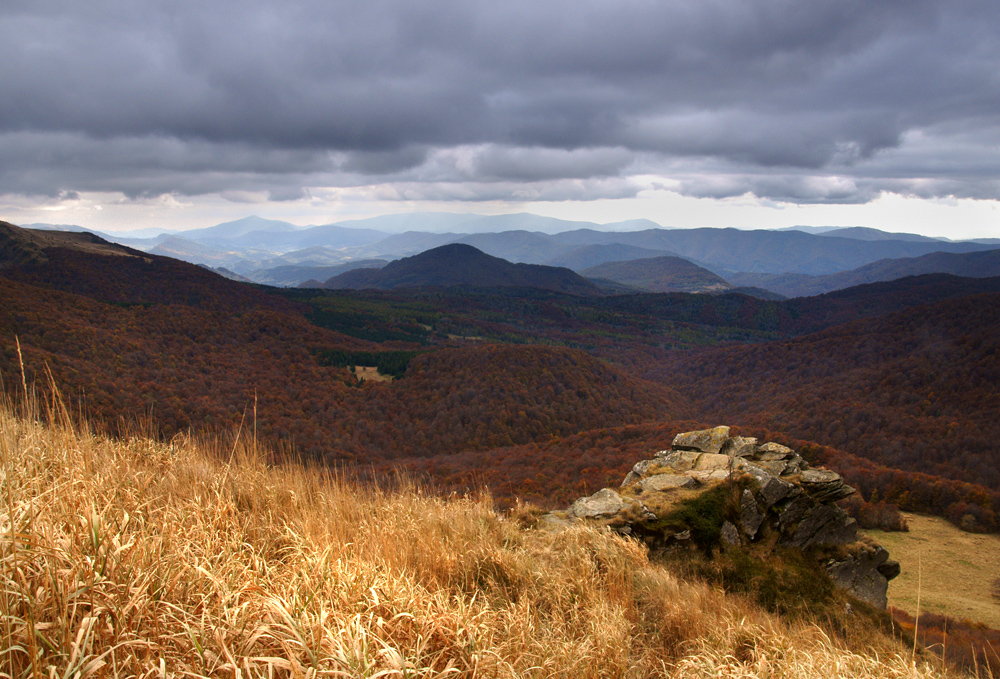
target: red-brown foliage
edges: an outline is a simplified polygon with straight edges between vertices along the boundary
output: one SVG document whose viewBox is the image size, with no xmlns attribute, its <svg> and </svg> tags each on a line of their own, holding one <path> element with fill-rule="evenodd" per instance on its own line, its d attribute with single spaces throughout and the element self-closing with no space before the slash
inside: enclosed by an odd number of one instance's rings
<svg viewBox="0 0 1000 679">
<path fill-rule="evenodd" d="M 488 488 L 498 505 L 504 508 L 511 507 L 519 500 L 547 509 L 564 507 L 576 499 L 606 487 L 616 488 L 636 461 L 652 457 L 656 451 L 668 448 L 676 433 L 710 426 L 693 421 L 668 421 L 618 427 L 603 427 L 560 438 L 485 451 L 466 451 L 456 454 L 398 461 L 397 465 L 439 491 L 463 493 Z"/>
<path fill-rule="evenodd" d="M 1000 630 L 996 630 L 982 624 L 926 612 L 920 614 L 918 619 L 899 609 L 890 606 L 890 611 L 896 623 L 907 633 L 912 636 L 916 629 L 918 641 L 924 646 L 942 658 L 948 664 L 959 668 L 975 676 L 978 669 L 978 676 L 986 678 L 1000 676 Z"/>
<path fill-rule="evenodd" d="M 904 510 L 939 514 L 972 530 L 997 530 L 1000 513 L 1000 390 L 1000 295 L 994 293 L 962 298 L 837 327 L 794 340 L 671 353 L 665 348 L 762 337 L 779 329 L 792 333 L 839 319 L 914 304 L 933 281 L 887 284 L 791 303 L 774 303 L 737 296 L 658 295 L 585 300 L 543 291 L 416 292 L 410 296 L 352 293 L 310 307 L 309 292 L 282 296 L 220 278 L 202 269 L 164 258 L 106 257 L 50 248 L 48 262 L 3 269 L 0 284 L 0 374 L 9 390 L 20 378 L 13 337 L 20 336 L 30 381 L 43 382 L 47 365 L 66 396 L 88 414 L 109 423 L 149 413 L 167 437 L 186 428 L 237 427 L 255 401 L 257 434 L 319 461 L 365 463 L 422 458 L 411 467 L 449 489 L 487 482 L 505 501 L 517 497 L 552 505 L 619 481 L 628 465 L 667 445 L 677 417 L 693 420 L 688 428 L 724 423 L 742 425 L 748 434 L 801 447 L 812 462 L 836 469 L 870 501 L 873 495 Z M 369 342 L 317 327 L 309 319 L 365 329 L 364 337 L 402 337 L 433 342 L 411 364 L 405 379 L 391 384 L 358 384 L 347 370 L 320 365 L 318 352 L 421 348 L 414 344 Z M 448 332 L 479 334 L 519 344 L 463 344 L 444 339 Z M 958 295 L 962 288 L 956 279 L 931 288 L 936 295 Z M 391 332 L 376 332 L 397 316 L 395 304 L 407 318 Z M 441 327 L 433 333 L 410 331 L 432 322 Z"/>
<path fill-rule="evenodd" d="M 674 354 L 649 372 L 691 399 L 700 419 L 711 419 L 784 432 L 799 439 L 817 441 L 886 466 L 978 484 L 1000 492 L 1000 420 L 995 415 L 1000 409 L 1000 294 L 973 296 L 841 326 L 796 340 Z M 905 509 L 908 503 L 891 499 Z"/>
<path fill-rule="evenodd" d="M 865 529 L 876 529 L 886 531 L 909 531 L 906 519 L 901 513 L 898 506 L 893 504 L 879 501 L 871 502 L 864 500 L 859 494 L 855 494 L 842 501 L 841 505 L 851 517 L 855 518 L 859 527 Z"/>
<path fill-rule="evenodd" d="M 322 366 L 316 355 L 321 348 L 370 349 L 377 346 L 312 326 L 303 317 L 263 308 L 230 313 L 179 305 L 111 306 L 78 296 L 0 280 L 0 327 L 5 328 L 0 347 L 0 372 L 12 387 L 20 370 L 13 338 L 20 337 L 29 380 L 43 382 L 47 365 L 66 396 L 98 419 L 113 422 L 129 414 L 150 413 L 166 436 L 187 428 L 236 427 L 256 398 L 256 429 L 261 436 L 292 443 L 298 452 L 319 460 L 361 462 L 452 453 L 524 444 L 569 435 L 588 429 L 661 419 L 683 407 L 669 388 L 634 378 L 582 352 L 565 348 L 492 345 L 442 349 L 414 358 L 405 379 L 395 383 L 358 385 L 346 369 Z"/>
</svg>

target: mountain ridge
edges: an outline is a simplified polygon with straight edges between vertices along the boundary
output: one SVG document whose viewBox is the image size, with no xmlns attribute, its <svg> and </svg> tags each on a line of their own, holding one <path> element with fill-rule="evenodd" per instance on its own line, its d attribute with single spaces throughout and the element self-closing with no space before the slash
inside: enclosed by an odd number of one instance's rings
<svg viewBox="0 0 1000 679">
<path fill-rule="evenodd" d="M 144 253 L 116 244 L 109 242 L 97 235 L 86 231 L 69 231 L 24 229 L 8 222 L 0 221 L 0 267 L 21 266 L 46 263 L 48 259 L 47 250 L 56 248 L 86 253 L 135 258 L 143 257 Z"/>
<path fill-rule="evenodd" d="M 728 228 L 665 229 L 647 220 L 633 220 L 604 226 L 642 230 L 601 230 L 601 224 L 550 219 L 530 214 L 484 216 L 443 213 L 413 213 L 301 227 L 285 222 L 254 217 L 204 228 L 174 233 L 172 237 L 186 238 L 227 254 L 224 259 L 208 251 L 200 258 L 193 247 L 176 251 L 190 263 L 220 264 L 250 278 L 263 262 L 291 251 L 323 245 L 339 251 L 344 261 L 355 259 L 398 259 L 452 242 L 466 242 L 493 256 L 517 262 L 586 268 L 610 261 L 670 254 L 682 257 L 725 278 L 739 273 L 825 275 L 852 270 L 880 260 L 917 257 L 934 252 L 969 252 L 996 248 L 996 244 L 930 238 L 913 234 L 895 234 L 865 227 L 795 228 L 787 230 L 743 230 Z M 134 238 L 107 235 L 108 239 L 147 251 L 157 247 L 168 235 L 155 238 Z M 620 250 L 620 257 L 597 256 L 601 247 L 613 246 Z M 740 282 L 736 285 L 767 287 L 756 282 Z M 577 251 L 590 246 L 589 254 Z"/>
<path fill-rule="evenodd" d="M 172 258 L 143 252 L 105 241 L 92 233 L 33 231 L 0 221 L 0 277 L 38 287 L 62 291 L 113 304 L 185 304 L 207 308 L 227 308 L 243 310 L 256 307 L 287 310 L 294 306 L 286 300 L 263 293 L 252 286 L 230 280 L 204 267 Z"/>
<path fill-rule="evenodd" d="M 802 297 L 822 294 L 863 284 L 894 280 L 910 276 L 929 274 L 948 274 L 976 278 L 987 278 L 1000 275 L 1000 248 L 966 253 L 935 252 L 913 258 L 883 259 L 849 271 L 821 276 L 810 276 L 806 274 L 757 274 L 739 273 L 730 276 L 728 280 L 736 285 L 749 285 L 762 287 L 789 297 Z"/>
</svg>

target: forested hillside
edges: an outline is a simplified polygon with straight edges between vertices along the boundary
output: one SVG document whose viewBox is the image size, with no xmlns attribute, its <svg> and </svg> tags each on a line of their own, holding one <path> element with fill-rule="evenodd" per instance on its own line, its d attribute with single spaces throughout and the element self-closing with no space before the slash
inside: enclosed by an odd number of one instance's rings
<svg viewBox="0 0 1000 679">
<path fill-rule="evenodd" d="M 255 406 L 259 434 L 295 445 L 300 452 L 326 460 L 370 460 L 488 448 L 568 434 L 593 426 L 612 426 L 674 415 L 682 406 L 670 389 L 629 376 L 581 352 L 560 348 L 501 346 L 445 348 L 414 358 L 404 380 L 392 385 L 360 384 L 347 369 L 323 365 L 319 352 L 330 349 L 371 350 L 378 346 L 313 326 L 300 317 L 262 309 L 229 315 L 178 305 L 116 306 L 4 281 L 0 286 L 0 324 L 17 332 L 30 380 L 44 384 L 46 365 L 67 397 L 100 418 L 114 423 L 122 413 L 149 413 L 167 436 L 187 427 L 236 427 Z M 20 369 L 15 345 L 5 341 L 0 368 L 11 386 Z"/>
<path fill-rule="evenodd" d="M 803 439 L 819 441 L 879 464 L 988 486 L 996 494 L 1000 489 L 997 443 L 1000 425 L 994 415 L 1000 408 L 1000 296 L 995 293 L 967 297 L 843 325 L 790 341 L 672 354 L 648 374 L 679 389 L 701 416 L 769 428 Z"/>
<path fill-rule="evenodd" d="M 391 262 L 380 268 L 354 269 L 328 279 L 322 287 L 333 289 L 389 289 L 439 286 L 443 287 L 464 286 L 518 287 L 546 289 L 577 295 L 591 295 L 599 293 L 594 285 L 569 269 L 564 268 L 521 263 L 517 265 L 487 254 L 470 245 L 453 243 L 428 250 L 416 255 Z"/>
<path fill-rule="evenodd" d="M 530 288 L 473 288 L 367 291 L 276 290 L 228 281 L 198 267 L 149 255 L 105 255 L 59 246 L 26 253 L 19 241 L 7 244 L 14 255 L 0 265 L 0 376 L 8 393 L 21 389 L 22 372 L 28 387 L 46 389 L 50 375 L 68 403 L 115 431 L 132 417 L 148 417 L 164 438 L 189 430 L 251 430 L 264 441 L 316 461 L 353 466 L 359 474 L 390 473 L 398 463 L 449 491 L 489 485 L 503 504 L 522 497 L 546 504 L 566 501 L 621 476 L 628 462 L 665 446 L 674 432 L 726 422 L 771 440 L 795 440 L 816 462 L 836 467 L 865 493 L 960 521 L 971 514 L 974 529 L 997 529 L 1000 501 L 997 401 L 1000 280 L 928 276 L 855 288 L 819 297 L 775 302 L 738 295 L 662 294 L 586 297 Z M 398 379 L 379 383 L 358 379 L 364 364 L 384 365 Z"/>
<path fill-rule="evenodd" d="M 680 257 L 667 256 L 608 262 L 580 270 L 581 275 L 594 279 L 606 279 L 632 286 L 647 292 L 702 292 L 723 291 L 733 287 L 730 283 L 708 270 Z"/>
</svg>

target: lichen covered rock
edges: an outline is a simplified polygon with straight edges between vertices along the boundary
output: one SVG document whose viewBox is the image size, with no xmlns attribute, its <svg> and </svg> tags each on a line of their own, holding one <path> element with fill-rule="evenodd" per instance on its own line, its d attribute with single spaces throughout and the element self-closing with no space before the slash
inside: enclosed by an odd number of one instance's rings
<svg viewBox="0 0 1000 679">
<path fill-rule="evenodd" d="M 753 437 L 743 437 L 739 436 L 728 438 L 725 442 L 719 452 L 721 454 L 733 457 L 749 457 L 755 455 L 757 448 L 757 439 Z"/>
<path fill-rule="evenodd" d="M 656 474 L 643 479 L 640 484 L 643 491 L 650 492 L 669 490 L 680 488 L 690 488 L 698 485 L 697 480 L 691 476 L 687 475 L 661 474 Z"/>
<path fill-rule="evenodd" d="M 569 516 L 573 518 L 591 518 L 612 517 L 618 514 L 629 505 L 613 490 L 605 488 L 586 498 L 581 498 L 574 502 L 569 511 Z"/>
<path fill-rule="evenodd" d="M 720 426 L 715 428 L 678 434 L 674 438 L 672 445 L 673 450 L 686 450 L 707 453 L 718 453 L 729 437 L 730 428 L 726 426 Z"/>
</svg>

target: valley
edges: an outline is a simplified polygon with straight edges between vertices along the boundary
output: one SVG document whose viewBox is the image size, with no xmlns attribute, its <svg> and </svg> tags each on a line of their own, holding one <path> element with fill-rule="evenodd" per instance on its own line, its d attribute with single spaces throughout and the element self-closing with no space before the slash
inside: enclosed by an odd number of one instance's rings
<svg viewBox="0 0 1000 679">
<path fill-rule="evenodd" d="M 866 284 L 811 297 L 750 295 L 694 262 L 637 248 L 630 266 L 594 264 L 601 276 L 589 279 L 567 268 L 504 261 L 465 244 L 447 244 L 384 264 L 340 272 L 320 287 L 272 287 L 231 280 L 194 265 L 82 234 L 36 233 L 0 223 L 0 379 L 8 400 L 53 399 L 112 437 L 131 437 L 137 423 L 161 442 L 248 433 L 279 468 L 292 460 L 335 473 L 365 488 L 394 488 L 402 475 L 438 497 L 488 496 L 492 507 L 513 514 L 558 509 L 605 487 L 616 488 L 635 462 L 669 446 L 676 434 L 730 423 L 735 436 L 750 436 L 792 447 L 811 465 L 832 468 L 860 493 L 851 511 L 885 507 L 937 517 L 912 519 L 913 533 L 879 536 L 910 568 L 921 539 L 950 544 L 993 544 L 1000 529 L 999 402 L 1000 278 L 931 273 Z M 963 608 L 936 604 L 931 594 L 926 610 L 993 623 L 991 603 Z M 638 290 L 666 273 L 676 273 L 668 285 L 709 286 L 704 293 Z M 903 611 L 913 613 L 911 572 L 889 594 Z M 925 643 L 934 644 L 936 619 L 926 623 Z M 969 627 L 967 648 L 975 647 L 978 632 Z"/>
<path fill-rule="evenodd" d="M 254 402 L 257 430 L 264 439 L 314 460 L 382 474 L 399 465 L 451 492 L 488 484 L 503 506 L 521 499 L 549 505 L 599 487 L 622 471 L 641 446 L 654 447 L 681 429 L 728 421 L 746 432 L 795 440 L 862 490 L 909 510 L 933 513 L 957 523 L 970 515 L 980 531 L 1000 529 L 1000 479 L 997 475 L 997 340 L 1000 335 L 1000 279 L 931 274 L 866 285 L 815 297 L 771 301 L 734 292 L 722 294 L 656 293 L 603 294 L 569 269 L 508 263 L 463 245 L 449 245 L 369 271 L 404 284 L 384 290 L 279 289 L 233 282 L 198 267 L 153 255 L 118 257 L 80 247 L 39 248 L 29 232 L 7 225 L 4 265 L 0 270 L 0 324 L 5 330 L 0 369 L 8 392 L 19 382 L 21 367 L 13 339 L 20 341 L 26 380 L 42 389 L 51 377 L 75 408 L 115 429 L 126 415 L 150 417 L 165 438 L 187 430 L 237 428 Z M 395 380 L 359 379 L 358 366 L 374 366 Z M 506 275 L 505 288 L 485 285 Z M 539 479 L 546 467 L 560 473 Z"/>
</svg>

